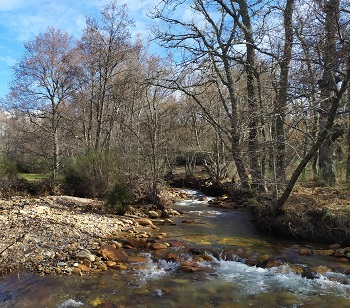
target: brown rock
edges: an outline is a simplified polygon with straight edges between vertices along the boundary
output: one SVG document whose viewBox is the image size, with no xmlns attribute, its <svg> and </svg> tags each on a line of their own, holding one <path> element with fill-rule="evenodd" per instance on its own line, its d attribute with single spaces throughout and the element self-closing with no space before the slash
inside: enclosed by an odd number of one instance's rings
<svg viewBox="0 0 350 308">
<path fill-rule="evenodd" d="M 101 262 L 96 262 L 95 264 L 97 268 L 103 271 L 106 271 L 107 269 L 107 265 L 105 263 Z M 110 261 L 108 262 L 112 262 L 114 261 Z"/>
<path fill-rule="evenodd" d="M 345 257 L 344 253 L 342 251 L 338 250 L 336 252 L 335 250 L 334 256 L 337 257 Z"/>
<path fill-rule="evenodd" d="M 268 255 L 260 255 L 258 258 L 258 263 L 260 263 L 270 260 L 270 256 Z"/>
<path fill-rule="evenodd" d="M 324 274 L 331 271 L 331 269 L 326 266 L 315 266 L 317 267 L 312 267 L 311 270 L 316 273 L 319 274 L 323 275 Z"/>
<path fill-rule="evenodd" d="M 116 263 L 117 262 L 108 260 L 107 262 L 106 260 L 106 264 L 108 267 L 112 267 L 116 265 Z"/>
<path fill-rule="evenodd" d="M 335 250 L 340 248 L 342 246 L 339 244 L 333 244 L 329 246 L 329 249 Z"/>
<path fill-rule="evenodd" d="M 128 238 L 126 242 L 131 246 L 136 248 L 141 247 L 146 247 L 147 239 L 145 238 Z"/>
<path fill-rule="evenodd" d="M 87 266 L 83 264 L 78 264 L 77 268 L 81 270 L 81 271 L 88 272 L 90 271 L 90 267 Z"/>
<path fill-rule="evenodd" d="M 130 262 L 139 263 L 143 263 L 147 261 L 146 258 L 138 256 L 130 256 L 128 260 Z"/>
<path fill-rule="evenodd" d="M 345 253 L 350 253 L 350 247 L 345 247 L 344 250 Z"/>
<path fill-rule="evenodd" d="M 180 260 L 180 256 L 179 256 L 176 254 L 172 252 L 168 252 L 164 258 L 166 261 L 175 262 L 179 262 Z"/>
<path fill-rule="evenodd" d="M 338 256 L 337 261 L 344 262 L 348 262 L 348 259 L 345 257 L 339 257 Z"/>
<path fill-rule="evenodd" d="M 82 273 L 80 269 L 76 267 L 75 266 L 72 270 L 73 273 L 77 275 L 82 276 Z"/>
<path fill-rule="evenodd" d="M 104 258 L 108 260 L 115 261 L 127 261 L 129 257 L 127 253 L 126 253 L 124 249 L 117 249 L 111 246 L 112 245 L 105 244 L 98 249 L 97 253 L 101 255 Z"/>
<path fill-rule="evenodd" d="M 176 240 L 169 240 L 168 243 L 169 243 L 171 247 L 186 247 L 187 245 L 187 243 Z"/>
<path fill-rule="evenodd" d="M 155 250 L 160 249 L 165 249 L 168 247 L 164 244 L 160 243 L 152 243 L 151 246 L 151 248 Z"/>
<path fill-rule="evenodd" d="M 157 212 L 155 211 L 149 211 L 148 214 L 149 218 L 155 219 L 160 217 L 159 216 Z"/>
<path fill-rule="evenodd" d="M 303 248 L 299 250 L 299 255 L 306 256 L 310 256 L 314 253 L 309 249 L 307 248 Z"/>
<path fill-rule="evenodd" d="M 127 270 L 128 268 L 128 267 L 126 264 L 122 263 L 117 263 L 117 264 L 111 267 L 112 268 L 118 270 Z"/>
<path fill-rule="evenodd" d="M 89 260 L 85 259 L 83 260 L 83 264 L 89 268 L 91 268 L 91 262 Z"/>
<path fill-rule="evenodd" d="M 192 273 L 200 270 L 200 268 L 196 262 L 186 261 L 184 262 L 182 262 L 179 267 L 179 270 L 183 272 Z"/>
<path fill-rule="evenodd" d="M 137 221 L 139 225 L 144 226 L 153 226 L 153 224 L 151 220 L 147 218 L 139 218 Z"/>
<path fill-rule="evenodd" d="M 334 255 L 334 250 L 328 249 L 326 250 L 316 250 L 316 253 L 317 255 L 330 256 Z"/>
</svg>

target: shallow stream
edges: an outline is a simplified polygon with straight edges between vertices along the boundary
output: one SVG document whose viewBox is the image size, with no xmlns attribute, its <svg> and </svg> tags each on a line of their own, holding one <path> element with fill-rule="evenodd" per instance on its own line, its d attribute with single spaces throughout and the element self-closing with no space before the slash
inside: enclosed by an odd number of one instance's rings
<svg viewBox="0 0 350 308">
<path fill-rule="evenodd" d="M 156 261 L 147 253 L 148 263 L 135 266 L 133 271 L 122 272 L 113 270 L 88 276 L 49 276 L 43 277 L 33 274 L 21 273 L 0 279 L 0 307 L 36 308 L 47 307 L 168 307 L 341 307 L 350 307 L 350 278 L 343 274 L 344 262 L 338 262 L 336 258 L 319 256 L 299 256 L 298 252 L 301 248 L 326 249 L 324 245 L 286 240 L 261 234 L 255 230 L 250 214 L 237 210 L 233 211 L 208 207 L 208 203 L 197 201 L 201 194 L 196 191 L 185 191 L 195 198 L 177 203 L 174 208 L 183 212 L 183 216 L 172 219 L 175 225 L 163 225 L 160 230 L 167 233 L 170 239 L 188 243 L 188 249 L 206 251 L 214 257 L 212 262 L 207 261 L 200 264 L 205 270 L 192 273 L 185 273 L 178 270 L 179 264 L 175 262 Z M 256 255 L 267 255 L 287 261 L 285 265 L 268 269 L 244 264 L 244 258 L 237 257 L 236 261 L 222 260 L 220 253 L 225 250 L 237 247 Z M 311 279 L 306 278 L 292 270 L 293 264 L 303 267 L 327 265 L 332 271 L 317 275 Z M 182 223 L 185 219 L 193 223 Z"/>
</svg>

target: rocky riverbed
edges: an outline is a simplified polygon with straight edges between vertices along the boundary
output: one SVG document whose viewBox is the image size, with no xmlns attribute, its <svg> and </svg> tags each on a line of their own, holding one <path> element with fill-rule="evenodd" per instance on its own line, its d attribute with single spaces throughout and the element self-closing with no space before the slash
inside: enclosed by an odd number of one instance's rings
<svg viewBox="0 0 350 308">
<path fill-rule="evenodd" d="M 111 239 L 122 236 L 123 234 L 141 237 L 159 236 L 159 228 L 152 223 L 149 219 L 136 216 L 121 216 L 105 213 L 99 213 L 104 206 L 102 201 L 66 196 L 51 196 L 38 198 L 16 197 L 6 200 L 0 200 L 0 228 L 1 232 L 0 253 L 0 273 L 5 274 L 20 270 L 49 274 L 69 274 L 74 272 L 79 274 L 83 271 L 87 272 L 91 269 L 101 270 L 105 269 L 105 263 L 101 261 L 105 252 L 101 250 L 98 256 L 95 256 L 96 252 L 108 242 L 116 248 L 119 244 L 111 242 Z"/>
<path fill-rule="evenodd" d="M 221 251 L 203 251 L 199 249 L 186 247 L 186 243 L 172 238 L 161 230 L 162 224 L 173 224 L 172 216 L 180 216 L 179 212 L 169 208 L 164 212 L 155 210 L 147 206 L 141 209 L 135 209 L 126 216 L 119 216 L 107 212 L 103 201 L 65 196 L 49 196 L 40 198 L 16 197 L 6 200 L 0 200 L 0 225 L 1 231 L 0 254 L 0 275 L 18 271 L 27 271 L 47 275 L 68 275 L 72 274 L 81 275 L 105 271 L 109 268 L 116 270 L 125 270 L 132 269 L 147 261 L 144 252 L 150 253 L 153 258 L 179 263 L 179 270 L 186 272 L 206 271 L 211 269 L 199 264 L 205 261 L 210 261 L 214 259 L 234 260 L 253 266 L 268 268 L 272 267 L 283 268 L 286 264 L 290 264 L 289 260 L 273 255 L 261 255 L 252 250 L 241 247 L 233 246 Z M 321 267 L 290 265 L 291 270 L 306 277 L 312 278 L 323 272 L 334 271 L 350 275 L 350 248 L 335 244 L 326 249 L 311 250 L 307 248 L 298 250 L 296 254 L 302 256 L 324 256 L 329 259 L 326 266 Z M 223 196 L 210 201 L 209 206 L 224 207 L 227 198 Z M 172 197 L 183 199 L 192 198 L 181 192 L 173 192 Z M 181 219 L 182 224 L 196 224 L 195 220 Z"/>
</svg>

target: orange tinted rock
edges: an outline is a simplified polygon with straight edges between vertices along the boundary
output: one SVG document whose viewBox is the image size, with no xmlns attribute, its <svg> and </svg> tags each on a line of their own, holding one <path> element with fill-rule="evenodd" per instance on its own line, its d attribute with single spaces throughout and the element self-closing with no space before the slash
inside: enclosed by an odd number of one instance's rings
<svg viewBox="0 0 350 308">
<path fill-rule="evenodd" d="M 147 261 L 146 258 L 138 256 L 130 256 L 128 260 L 130 262 L 138 263 L 142 263 Z"/>
<path fill-rule="evenodd" d="M 81 270 L 81 271 L 88 272 L 90 271 L 90 268 L 87 266 L 83 264 L 78 264 L 77 268 Z"/>
<path fill-rule="evenodd" d="M 99 248 L 97 252 L 104 258 L 108 260 L 115 261 L 127 261 L 129 257 L 125 250 L 121 249 L 117 249 L 111 246 L 112 245 L 105 244 Z"/>
<path fill-rule="evenodd" d="M 136 248 L 139 247 L 145 247 L 147 242 L 147 239 L 145 238 L 128 238 L 127 241 L 127 243 L 131 246 Z"/>
</svg>

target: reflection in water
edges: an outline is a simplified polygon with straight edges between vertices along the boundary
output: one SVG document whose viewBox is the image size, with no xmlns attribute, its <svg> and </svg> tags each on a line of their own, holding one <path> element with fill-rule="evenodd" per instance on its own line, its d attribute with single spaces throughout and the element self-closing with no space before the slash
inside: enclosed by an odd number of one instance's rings
<svg viewBox="0 0 350 308">
<path fill-rule="evenodd" d="M 184 213 L 182 217 L 174 219 L 175 226 L 165 225 L 160 228 L 174 239 L 188 242 L 189 246 L 216 252 L 214 261 L 200 263 L 205 270 L 194 273 L 183 273 L 178 271 L 178 263 L 154 260 L 151 254 L 145 254 L 148 260 L 146 264 L 135 265 L 134 270 L 129 272 L 109 270 L 104 273 L 80 277 L 76 276 L 54 276 L 44 277 L 24 273 L 1 278 L 0 283 L 0 307 L 10 308 L 36 307 L 143 307 L 291 307 L 309 305 L 313 307 L 350 307 L 350 287 L 348 277 L 339 273 L 326 273 L 314 279 L 307 279 L 293 272 L 288 264 L 276 268 L 266 269 L 246 265 L 240 262 L 224 261 L 219 257 L 221 252 L 232 247 L 242 247 L 247 251 L 259 254 L 269 254 L 299 263 L 327 264 L 330 260 L 319 257 L 301 257 L 296 254 L 301 245 L 313 245 L 309 243 L 298 243 L 269 237 L 258 233 L 255 229 L 248 213 L 236 211 L 208 208 L 206 203 L 193 200 L 179 203 L 175 206 Z M 181 223 L 185 219 L 190 219 L 196 222 L 191 224 Z M 192 195 L 199 197 L 196 191 L 191 191 Z"/>
</svg>

